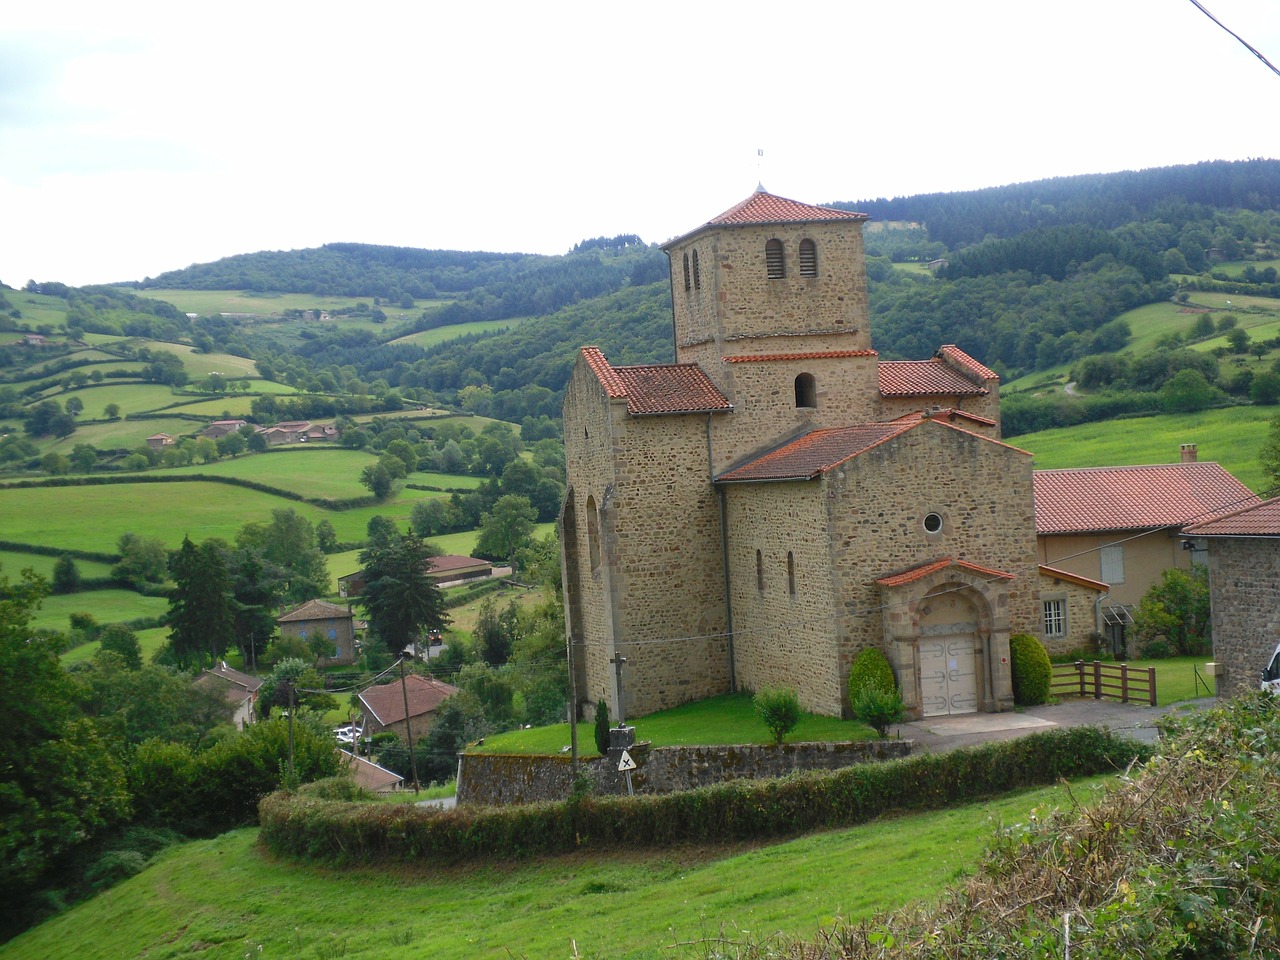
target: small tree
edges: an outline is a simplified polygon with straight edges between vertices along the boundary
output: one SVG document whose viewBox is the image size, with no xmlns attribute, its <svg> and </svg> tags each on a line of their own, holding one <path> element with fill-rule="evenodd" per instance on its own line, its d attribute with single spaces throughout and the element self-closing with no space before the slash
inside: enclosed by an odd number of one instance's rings
<svg viewBox="0 0 1280 960">
<path fill-rule="evenodd" d="M 873 686 L 868 686 L 861 689 L 850 701 L 856 719 L 874 728 L 881 739 L 887 736 L 888 727 L 901 721 L 906 710 L 899 692 L 896 688 L 888 690 Z"/>
<path fill-rule="evenodd" d="M 595 744 L 599 753 L 603 755 L 608 753 L 610 722 L 608 703 L 604 699 L 600 699 L 597 704 L 596 709 L 594 733 Z"/>
<path fill-rule="evenodd" d="M 781 745 L 786 735 L 794 729 L 801 717 L 801 710 L 797 695 L 794 690 L 783 688 L 761 690 L 755 696 L 753 702 L 757 714 L 773 735 L 776 745 Z"/>
<path fill-rule="evenodd" d="M 1142 656 L 1199 655 L 1208 653 L 1211 648 L 1210 629 L 1210 605 L 1207 568 L 1195 564 L 1190 572 L 1174 569 L 1164 571 L 1159 582 L 1144 595 L 1134 615 L 1134 629 Z"/>
<path fill-rule="evenodd" d="M 81 577 L 77 566 L 71 556 L 63 553 L 55 562 L 52 572 L 52 593 L 57 594 L 67 594 L 77 592 L 81 586 Z"/>
<path fill-rule="evenodd" d="M 117 654 L 129 670 L 139 670 L 142 666 L 142 659 L 140 642 L 135 634 L 122 624 L 110 624 L 102 628 L 99 635 L 101 651 Z"/>
</svg>

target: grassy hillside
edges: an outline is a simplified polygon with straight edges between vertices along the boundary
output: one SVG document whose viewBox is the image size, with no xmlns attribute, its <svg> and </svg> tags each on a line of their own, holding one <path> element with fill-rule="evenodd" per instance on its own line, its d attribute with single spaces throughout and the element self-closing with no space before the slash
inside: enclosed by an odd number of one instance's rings
<svg viewBox="0 0 1280 960">
<path fill-rule="evenodd" d="M 649 855 L 587 855 L 448 870 L 321 870 L 270 860 L 255 844 L 256 830 L 242 830 L 172 849 L 138 876 L 0 947 L 0 960 L 34 957 L 83 960 L 143 955 L 152 960 L 199 955 L 206 960 L 254 958 L 369 958 L 373 960 L 596 956 L 627 958 L 702 956 L 698 951 L 670 949 L 721 932 L 809 936 L 838 917 L 855 920 L 915 899 L 931 898 L 974 865 L 996 824 L 1023 820 L 1031 810 L 1070 804 L 1065 787 L 1027 792 L 993 802 L 891 820 L 752 849 L 680 849 Z M 1093 780 L 1070 788 L 1077 799 L 1087 799 L 1103 781 Z"/>
<path fill-rule="evenodd" d="M 1034 453 L 1036 467 L 1040 469 L 1179 462 L 1181 443 L 1197 443 L 1199 460 L 1217 462 L 1256 492 L 1263 490 L 1265 479 L 1258 458 L 1258 450 L 1266 436 L 1269 423 L 1278 413 L 1274 407 L 1233 407 L 1190 414 L 1167 415 L 1092 423 L 1025 434 L 1011 439 L 1009 443 Z"/>
</svg>

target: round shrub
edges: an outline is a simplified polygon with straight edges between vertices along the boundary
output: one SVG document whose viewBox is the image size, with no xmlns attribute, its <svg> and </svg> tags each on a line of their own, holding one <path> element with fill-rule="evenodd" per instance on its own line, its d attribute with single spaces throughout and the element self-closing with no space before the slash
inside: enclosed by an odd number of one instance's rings
<svg viewBox="0 0 1280 960">
<path fill-rule="evenodd" d="M 1015 634 L 1010 637 L 1010 653 L 1015 703 L 1024 706 L 1040 705 L 1046 702 L 1049 696 L 1052 669 L 1048 655 L 1044 647 L 1037 638 L 1028 634 Z"/>
<path fill-rule="evenodd" d="M 868 648 L 863 650 L 855 657 L 850 670 L 848 686 L 848 694 L 851 705 L 856 702 L 864 690 L 872 689 L 887 693 L 896 692 L 897 686 L 892 668 L 885 654 L 877 648 Z"/>
</svg>

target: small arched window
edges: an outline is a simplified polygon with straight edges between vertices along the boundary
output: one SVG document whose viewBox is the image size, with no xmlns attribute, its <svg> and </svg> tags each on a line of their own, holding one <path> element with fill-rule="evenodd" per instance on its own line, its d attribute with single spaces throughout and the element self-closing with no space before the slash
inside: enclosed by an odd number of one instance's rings
<svg viewBox="0 0 1280 960">
<path fill-rule="evenodd" d="M 805 277 L 818 277 L 818 270 L 816 244 L 810 239 L 801 240 L 799 248 L 799 256 L 800 276 Z"/>
<path fill-rule="evenodd" d="M 788 551 L 787 558 L 787 567 L 788 587 L 790 596 L 794 598 L 796 594 L 795 565 L 793 552 Z"/>
<path fill-rule="evenodd" d="M 776 239 L 768 240 L 765 247 L 766 267 L 766 274 L 768 279 L 785 279 L 785 260 L 782 242 Z"/>
<path fill-rule="evenodd" d="M 691 288 L 690 273 L 690 260 L 688 252 L 683 255 L 683 283 L 685 292 L 689 292 Z"/>
<path fill-rule="evenodd" d="M 595 502 L 593 497 L 588 497 L 586 505 L 586 514 L 588 545 L 591 569 L 593 573 L 598 570 L 600 565 L 600 553 L 598 515 Z"/>
<path fill-rule="evenodd" d="M 795 379 L 794 387 L 795 393 L 795 404 L 797 408 L 804 408 L 813 409 L 817 407 L 816 390 L 816 382 L 814 376 L 808 373 L 801 373 Z"/>
<path fill-rule="evenodd" d="M 764 576 L 762 552 L 758 549 L 756 552 L 756 570 L 757 588 L 759 592 L 763 593 L 764 589 Z"/>
<path fill-rule="evenodd" d="M 695 249 L 692 254 L 692 263 L 693 283 L 694 289 L 700 289 L 700 266 L 698 253 Z"/>
</svg>

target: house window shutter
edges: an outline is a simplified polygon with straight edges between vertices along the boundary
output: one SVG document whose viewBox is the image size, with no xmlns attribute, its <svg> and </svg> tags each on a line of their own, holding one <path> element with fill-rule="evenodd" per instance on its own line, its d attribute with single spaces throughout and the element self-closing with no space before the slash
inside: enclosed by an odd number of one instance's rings
<svg viewBox="0 0 1280 960">
<path fill-rule="evenodd" d="M 1110 545 L 1101 547 L 1100 554 L 1100 579 L 1111 585 L 1123 584 L 1125 582 L 1123 549 L 1123 545 Z"/>
</svg>

